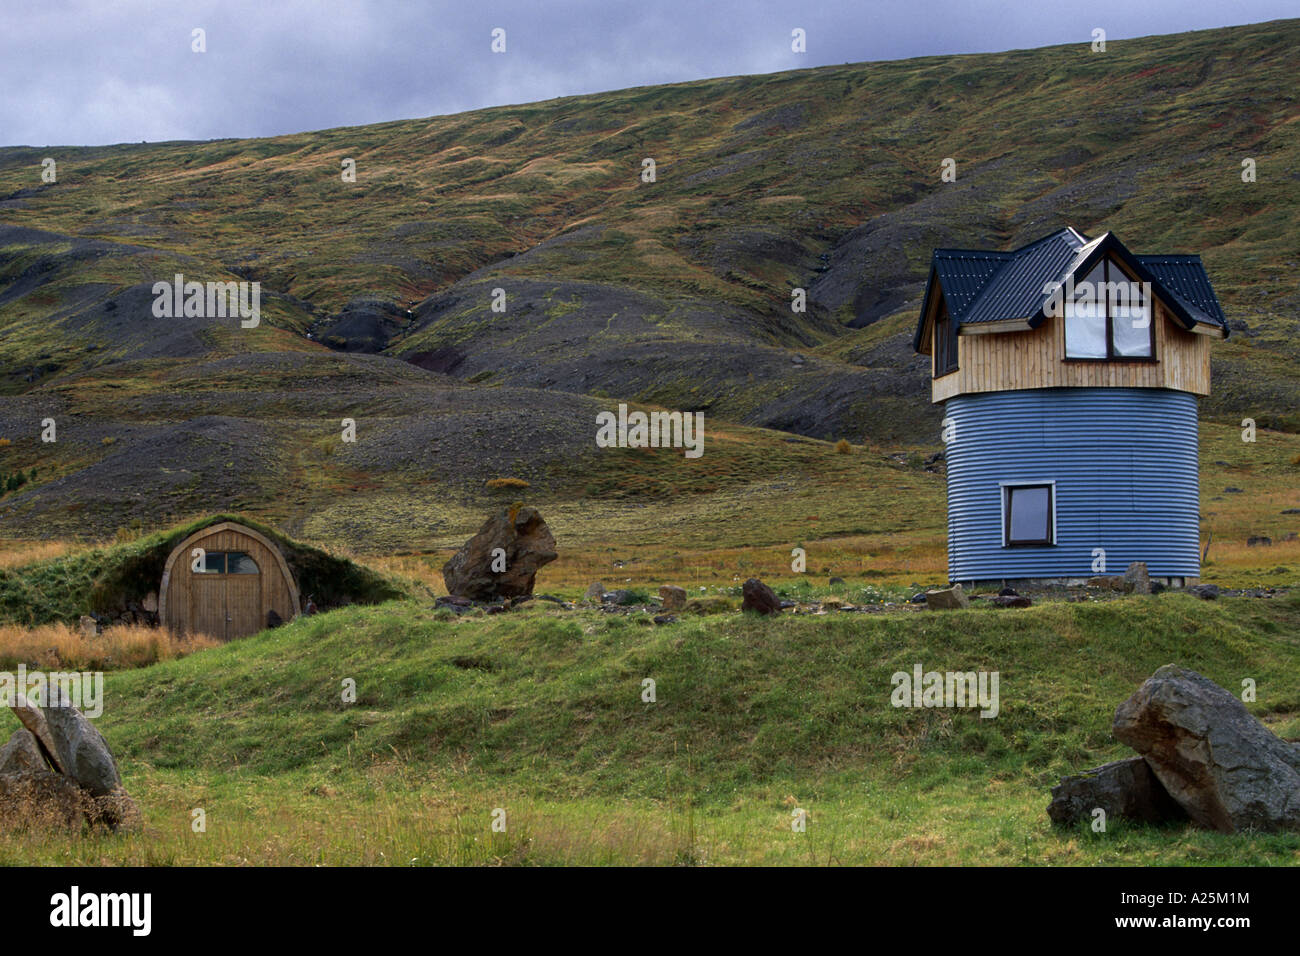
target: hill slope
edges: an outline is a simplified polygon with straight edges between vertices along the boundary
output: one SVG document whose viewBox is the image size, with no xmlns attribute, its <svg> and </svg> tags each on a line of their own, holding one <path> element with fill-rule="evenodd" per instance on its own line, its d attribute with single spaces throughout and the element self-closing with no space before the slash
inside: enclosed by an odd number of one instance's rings
<svg viewBox="0 0 1300 956">
<path fill-rule="evenodd" d="M 32 532 L 74 491 L 94 503 L 80 530 L 98 532 L 123 502 L 159 520 L 206 509 L 275 510 L 306 521 L 322 484 L 305 474 L 352 399 L 379 442 L 344 465 L 320 464 L 325 485 L 393 480 L 429 450 L 432 431 L 460 450 L 450 481 L 434 467 L 432 479 L 452 498 L 509 468 L 508 447 L 531 477 L 570 468 L 577 446 L 590 446 L 594 412 L 618 399 L 707 412 L 710 418 L 815 436 L 900 445 L 932 445 L 937 417 L 907 337 L 933 246 L 1020 244 L 1067 223 L 1089 233 L 1112 228 L 1137 252 L 1200 252 L 1235 330 L 1216 351 L 1209 417 L 1300 430 L 1300 295 L 1295 286 L 1300 129 L 1293 79 L 1300 65 L 1300 20 L 1111 43 L 1103 55 L 1086 46 L 853 65 L 626 90 L 456 115 L 255 140 L 0 150 L 0 388 L 17 398 L 0 413 L 0 434 L 16 442 L 5 463 L 43 476 L 0 505 L 7 526 Z M 149 286 L 178 272 L 197 280 L 259 280 L 263 285 L 263 325 L 247 331 L 231 320 L 153 319 Z M 36 446 L 38 422 L 48 414 L 66 415 L 68 445 Z M 58 159 L 58 182 L 39 181 L 43 156 Z M 791 312 L 791 289 L 808 289 L 808 312 Z M 957 182 L 939 181 L 944 157 L 957 160 Z M 1258 181 L 1242 183 L 1241 159 L 1257 160 Z M 342 159 L 356 159 L 356 183 L 341 181 Z M 642 159 L 656 160 L 656 182 L 641 181 Z M 248 479 L 234 487 L 222 470 L 242 468 Z M 505 312 L 493 312 L 494 289 L 505 291 Z"/>
</svg>

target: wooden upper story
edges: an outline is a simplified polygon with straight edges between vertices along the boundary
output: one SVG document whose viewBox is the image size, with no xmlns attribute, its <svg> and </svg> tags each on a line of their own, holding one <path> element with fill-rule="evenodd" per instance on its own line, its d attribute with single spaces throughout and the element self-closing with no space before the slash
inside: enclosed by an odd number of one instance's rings
<svg viewBox="0 0 1300 956">
<path fill-rule="evenodd" d="M 964 393 L 1059 387 L 1144 387 L 1173 389 L 1206 396 L 1210 389 L 1210 344 L 1227 334 L 1226 320 L 1197 256 L 1134 256 L 1109 232 L 1091 241 L 1068 228 L 1013 252 L 936 250 L 914 342 L 917 351 L 931 356 L 933 403 Z"/>
</svg>

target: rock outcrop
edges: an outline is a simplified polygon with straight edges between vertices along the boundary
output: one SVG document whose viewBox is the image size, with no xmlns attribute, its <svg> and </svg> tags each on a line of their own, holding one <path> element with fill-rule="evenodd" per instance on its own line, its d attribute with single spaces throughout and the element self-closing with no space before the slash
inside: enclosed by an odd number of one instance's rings
<svg viewBox="0 0 1300 956">
<path fill-rule="evenodd" d="M 1147 823 L 1158 823 L 1173 820 L 1187 820 L 1187 815 L 1167 791 L 1141 756 L 1134 756 L 1063 778 L 1060 784 L 1052 789 L 1052 800 L 1048 808 L 1048 814 L 1054 824 L 1065 826 L 1092 820 L 1094 810 L 1099 808 L 1105 811 L 1107 820 L 1116 817 Z"/>
<path fill-rule="evenodd" d="M 1240 700 L 1200 674 L 1171 664 L 1158 669 L 1115 713 L 1113 731 L 1116 737 L 1142 754 L 1156 776 L 1196 823 L 1220 831 L 1300 829 L 1300 751 L 1274 735 L 1248 712 Z"/>
<path fill-rule="evenodd" d="M 80 711 L 68 701 L 56 699 L 41 709 L 19 694 L 12 709 L 24 725 L 0 750 L 0 828 L 61 826 L 75 829 L 84 821 L 115 829 L 136 829 L 140 824 L 140 810 L 122 787 L 116 763 L 102 735 Z M 58 686 L 51 688 L 52 697 L 58 697 Z"/>
<path fill-rule="evenodd" d="M 537 570 L 557 557 L 555 540 L 537 509 L 516 504 L 489 517 L 478 531 L 443 567 L 444 582 L 450 594 L 482 602 L 494 602 L 532 594 Z"/>
</svg>

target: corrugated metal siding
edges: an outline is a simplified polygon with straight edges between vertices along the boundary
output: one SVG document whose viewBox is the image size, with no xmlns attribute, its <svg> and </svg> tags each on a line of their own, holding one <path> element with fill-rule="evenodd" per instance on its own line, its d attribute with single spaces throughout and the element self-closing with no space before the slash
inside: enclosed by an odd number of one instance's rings
<svg viewBox="0 0 1300 956">
<path fill-rule="evenodd" d="M 955 424 L 955 436 L 947 447 L 949 580 L 966 581 L 1040 577 L 1085 577 L 1093 575 L 1093 548 L 1106 549 L 1106 574 L 1122 574 L 1131 561 L 1145 561 L 1152 576 L 1199 576 L 1199 499 L 1197 401 L 1193 394 L 1163 389 L 1093 388 L 1053 388 L 957 395 L 945 403 L 945 416 Z M 1047 546 L 1002 547 L 1001 481 L 1056 481 L 1056 544 Z"/>
</svg>

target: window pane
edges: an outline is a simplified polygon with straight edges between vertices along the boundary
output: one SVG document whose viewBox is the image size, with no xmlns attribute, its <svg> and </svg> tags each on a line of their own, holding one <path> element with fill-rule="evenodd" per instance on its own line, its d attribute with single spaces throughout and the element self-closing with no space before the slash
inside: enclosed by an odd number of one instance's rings
<svg viewBox="0 0 1300 956">
<path fill-rule="evenodd" d="M 255 562 L 248 554 L 240 552 L 230 552 L 227 556 L 226 574 L 259 574 L 259 569 Z"/>
<path fill-rule="evenodd" d="M 1050 539 L 1050 488 L 1040 486 L 1034 487 L 1009 489 L 1009 542 L 1028 541 L 1044 541 Z"/>
<path fill-rule="evenodd" d="M 225 553 L 216 551 L 206 551 L 199 573 L 216 574 L 220 574 L 225 572 Z"/>
<path fill-rule="evenodd" d="M 1103 264 L 1098 264 L 1082 281 L 1076 284 L 1075 296 L 1066 306 L 1066 356 L 1076 358 L 1107 358 L 1104 276 Z"/>
<path fill-rule="evenodd" d="M 1147 357 L 1151 356 L 1151 320 L 1150 301 L 1143 295 L 1140 283 L 1129 282 L 1126 275 L 1116 267 L 1110 270 L 1111 282 L 1111 308 L 1115 355 Z"/>
</svg>

